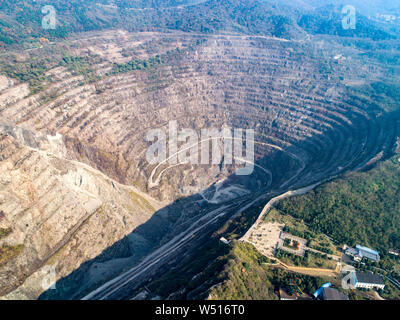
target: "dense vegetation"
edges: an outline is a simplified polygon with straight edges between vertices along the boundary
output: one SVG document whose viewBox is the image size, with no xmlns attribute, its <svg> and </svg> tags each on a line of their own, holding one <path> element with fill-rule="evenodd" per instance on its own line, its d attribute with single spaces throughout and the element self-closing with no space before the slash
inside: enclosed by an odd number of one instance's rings
<svg viewBox="0 0 400 320">
<path fill-rule="evenodd" d="M 309 12 L 304 10 L 298 12 L 299 8 L 295 9 L 284 4 L 258 0 L 248 0 L 236 1 L 232 0 L 184 1 L 167 0 L 163 1 L 132 1 L 120 0 L 116 1 L 100 0 L 73 0 L 69 1 L 57 0 L 50 2 L 57 14 L 57 24 L 55 29 L 42 29 L 42 7 L 49 4 L 43 0 L 30 1 L 14 0 L 3 0 L 0 4 L 0 47 L 15 44 L 30 44 L 35 43 L 44 38 L 50 41 L 65 37 L 72 32 L 78 32 L 114 28 L 122 28 L 132 31 L 146 31 L 172 29 L 188 32 L 214 33 L 223 31 L 265 35 L 286 38 L 297 38 L 307 32 L 315 34 L 329 34 L 347 37 L 358 37 L 379 40 L 393 38 L 392 34 L 382 30 L 382 28 L 366 18 L 359 16 L 357 30 L 344 30 L 341 26 L 342 16 L 338 8 L 328 7 Z"/>
<path fill-rule="evenodd" d="M 149 58 L 150 59 L 134 59 L 124 64 L 115 64 L 110 74 L 114 74 L 128 72 L 138 70 L 147 70 L 158 65 L 162 63 L 162 59 L 158 54 L 157 56 Z"/>
<path fill-rule="evenodd" d="M 353 245 L 360 243 L 385 252 L 391 249 L 400 247 L 400 205 L 399 201 L 400 195 L 400 171 L 399 154 L 392 159 L 380 164 L 368 172 L 359 172 L 351 174 L 346 177 L 324 185 L 305 195 L 284 200 L 280 202 L 277 206 L 281 211 L 305 221 L 313 231 L 327 234 L 342 243 Z"/>
<path fill-rule="evenodd" d="M 82 75 L 87 83 L 90 83 L 98 79 L 95 71 L 91 66 L 95 63 L 94 59 L 95 60 L 100 58 L 97 56 L 79 56 L 65 55 L 60 62 L 60 66 L 63 66 L 74 75 Z"/>
<path fill-rule="evenodd" d="M 374 39 L 388 39 L 392 36 L 371 24 L 365 19 L 360 19 L 360 27 L 355 31 L 344 32 L 340 28 L 340 16 L 336 14 L 325 24 L 325 13 L 305 14 L 296 22 L 291 13 L 259 1 L 242 1 L 214 0 L 199 4 L 195 11 L 190 7 L 175 8 L 182 1 L 115 1 L 116 7 L 105 7 L 106 0 L 90 0 L 54 1 L 60 24 L 55 30 L 43 30 L 40 26 L 42 16 L 39 5 L 48 4 L 38 0 L 36 4 L 26 1 L 5 1 L 0 4 L 0 11 L 6 13 L 7 17 L 0 16 L 0 41 L 4 46 L 18 44 L 46 43 L 41 37 L 53 40 L 64 37 L 70 32 L 94 30 L 105 28 L 123 27 L 131 31 L 156 30 L 163 28 L 206 33 L 225 31 L 293 38 L 305 31 L 315 34 L 331 34 L 346 37 L 370 37 Z M 306 222 L 312 231 L 287 226 L 286 231 L 315 242 L 315 233 L 325 233 L 344 243 L 353 244 L 357 242 L 382 250 L 400 247 L 399 193 L 400 171 L 398 162 L 395 158 L 368 173 L 357 173 L 336 182 L 323 186 L 306 196 L 287 200 L 278 205 L 282 211 Z M 277 299 L 276 290 L 279 286 L 291 293 L 295 285 L 310 295 L 322 283 L 322 279 L 296 275 L 267 265 L 272 262 L 260 254 L 250 245 L 234 244 L 232 248 L 221 245 L 217 239 L 220 234 L 232 240 L 242 234 L 254 221 L 263 206 L 254 206 L 223 226 L 218 234 L 193 255 L 183 269 L 171 269 L 148 286 L 153 294 L 166 297 L 166 293 L 177 292 L 182 288 L 200 294 L 196 289 L 205 283 L 210 284 L 216 281 L 225 281 L 223 285 L 217 287 L 211 292 L 215 297 L 231 299 Z M 22 61 L 10 61 L 1 67 L 7 76 L 29 83 L 33 93 L 40 92 L 49 80 L 46 75 L 48 70 L 59 65 L 63 66 L 74 75 L 83 75 L 89 83 L 97 77 L 91 66 L 93 57 L 65 55 L 58 60 L 39 57 Z M 114 65 L 111 74 L 150 69 L 163 63 L 163 57 L 157 56 L 148 59 L 133 59 L 127 63 Z M 398 87 L 377 82 L 371 84 L 377 99 L 381 96 L 393 96 L 393 106 L 398 103 Z M 302 258 L 278 251 L 278 258 L 292 259 L 299 265 L 322 266 L 320 260 L 325 258 L 314 254 Z M 1 247 L 0 252 L 0 263 L 20 252 L 20 247 Z M 332 249 L 323 246 L 318 242 L 313 247 L 326 253 L 333 253 Z M 143 11 L 130 9 L 148 7 L 155 9 Z M 0 238 L 8 233 L 7 229 L 0 229 Z M 387 63 L 398 63 L 397 57 Z M 22 8 L 18 13 L 14 8 Z"/>
<path fill-rule="evenodd" d="M 341 8 L 330 5 L 325 7 L 320 8 L 309 14 L 304 14 L 298 21 L 299 26 L 308 32 L 314 34 L 322 34 L 335 35 L 343 37 L 348 37 L 369 38 L 375 40 L 384 40 L 394 38 L 394 36 L 380 29 L 365 17 L 360 15 L 358 15 L 356 22 L 356 29 L 344 29 L 341 23 L 337 23 L 342 20 Z"/>
<path fill-rule="evenodd" d="M 46 74 L 50 68 L 56 66 L 52 58 L 46 57 L 36 57 L 31 59 L 22 61 L 9 61 L 1 65 L 1 71 L 7 76 L 29 84 L 32 93 L 39 92 L 45 88 L 45 83 L 49 80 Z"/>
</svg>

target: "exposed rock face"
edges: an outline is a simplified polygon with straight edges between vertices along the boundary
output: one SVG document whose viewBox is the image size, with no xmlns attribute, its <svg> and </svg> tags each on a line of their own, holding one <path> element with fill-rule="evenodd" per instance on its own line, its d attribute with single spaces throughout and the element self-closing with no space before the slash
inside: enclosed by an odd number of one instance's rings
<svg viewBox="0 0 400 320">
<path fill-rule="evenodd" d="M 35 298 L 43 291 L 42 284 L 44 275 L 40 276 L 42 267 L 48 265 L 54 266 L 58 278 L 68 275 L 84 262 L 97 256 L 104 250 L 125 236 L 136 227 L 148 220 L 160 204 L 132 187 L 124 186 L 86 165 L 56 156 L 52 151 L 62 150 L 62 140 L 55 137 L 42 137 L 35 142 L 33 134 L 14 127 L 14 132 L 23 131 L 32 143 L 42 144 L 43 149 L 36 149 L 22 144 L 0 125 L 0 173 L 0 205 L 2 212 L 2 228 L 11 228 L 12 233 L 0 241 L 0 247 L 6 245 L 20 251 L 16 257 L 6 262 L 1 261 L 0 281 L 3 294 L 20 285 L 26 276 L 34 273 L 24 287 L 9 297 L 28 298 Z"/>
<path fill-rule="evenodd" d="M 333 161 L 336 167 L 347 168 L 375 152 L 363 144 L 373 140 L 368 128 L 375 121 L 361 101 L 349 99 L 347 89 L 336 79 L 329 80 L 320 70 L 321 58 L 298 43 L 272 39 L 225 36 L 213 36 L 204 41 L 203 37 L 179 34 L 164 35 L 151 33 L 133 35 L 118 33 L 112 38 L 109 32 L 77 41 L 74 48 L 75 54 L 102 53 L 102 61 L 94 66 L 98 74 L 106 74 L 122 51 L 133 58 L 147 58 L 158 54 L 163 55 L 164 63 L 154 70 L 134 72 L 102 77 L 96 84 L 82 85 L 82 76 L 74 76 L 60 70 L 56 72 L 59 78 L 46 92 L 25 98 L 22 94 L 19 101 L 1 112 L 1 116 L 38 130 L 62 134 L 70 158 L 82 161 L 125 184 L 133 184 L 159 198 L 171 200 L 186 194 L 187 186 L 193 186 L 194 192 L 205 188 L 220 178 L 215 167 L 204 167 L 181 166 L 169 169 L 161 165 L 155 175 L 161 180 L 158 188 L 149 189 L 149 178 L 154 168 L 144 158 L 149 144 L 145 138 L 148 131 L 158 127 L 167 132 L 169 121 L 176 120 L 180 128 L 192 128 L 199 132 L 203 128 L 220 128 L 224 125 L 234 128 L 254 128 L 256 132 L 256 158 L 274 175 L 271 179 L 257 171 L 259 185 L 278 185 L 294 175 L 304 163 L 314 166 L 314 171 L 333 171 Z M 292 165 L 284 165 L 286 174 L 268 156 L 278 151 L 281 160 Z M 337 67 L 337 76 L 347 68 L 356 68 L 353 60 L 352 64 Z M 41 97 L 55 93 L 55 98 L 43 104 Z M 179 51 L 166 55 L 166 51 L 181 47 Z M 353 143 L 346 143 L 349 136 L 355 137 Z M 380 70 L 370 70 L 378 75 Z M 327 157 L 321 162 L 320 155 Z M 386 138 L 392 139 L 392 132 Z M 231 174 L 225 171 L 222 176 Z"/>
<path fill-rule="evenodd" d="M 0 194 L 0 227 L 13 230 L 0 243 L 8 246 L 6 262 L 0 264 L 0 282 L 3 294 L 17 288 L 7 298 L 23 297 L 36 298 L 41 292 L 41 267 L 51 264 L 55 266 L 58 279 L 69 274 L 86 261 L 94 258 L 149 219 L 156 210 L 182 196 L 200 193 L 194 201 L 214 205 L 251 193 L 299 187 L 363 165 L 378 154 L 392 149 L 398 129 L 394 119 L 379 117 L 369 109 L 368 102 L 357 98 L 337 79 L 347 72 L 367 78 L 384 72 L 376 66 L 368 70 L 357 70 L 357 62 L 335 66 L 335 78 L 328 78 L 321 70 L 323 52 L 310 50 L 309 44 L 257 37 L 235 36 L 200 36 L 177 33 L 165 34 L 150 33 L 136 34 L 106 32 L 74 40 L 68 49 L 76 55 L 101 55 L 92 66 L 99 78 L 89 83 L 80 75 L 74 75 L 62 66 L 49 71 L 55 81 L 43 92 L 29 96 L 25 85 L 0 77 L 0 116 L 3 120 L 0 124 Z M 255 129 L 255 171 L 251 176 L 239 178 L 232 175 L 235 168 L 221 165 L 182 166 L 150 165 L 144 157 L 149 146 L 146 135 L 150 129 L 160 128 L 167 132 L 170 120 L 176 120 L 180 128 L 191 128 L 198 132 L 205 128 L 221 128 L 225 125 L 231 128 Z M 118 260 L 106 259 L 101 264 L 88 266 L 86 279 L 80 278 L 82 290 L 96 282 L 100 272 L 111 277 L 110 269 L 118 271 L 132 263 L 134 243 L 149 247 L 163 242 L 173 227 L 184 229 L 201 216 L 199 208 L 191 204 L 184 208 L 176 207 L 171 224 L 160 223 L 160 231 L 156 236 L 129 238 Z M 164 62 L 153 68 L 109 75 L 115 63 L 123 63 L 133 58 L 147 59 L 159 54 Z"/>
</svg>

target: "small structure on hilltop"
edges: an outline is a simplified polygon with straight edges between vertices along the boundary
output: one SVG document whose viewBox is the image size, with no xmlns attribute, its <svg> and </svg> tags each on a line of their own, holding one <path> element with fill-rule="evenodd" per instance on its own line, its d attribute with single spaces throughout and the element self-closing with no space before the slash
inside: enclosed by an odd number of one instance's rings
<svg viewBox="0 0 400 320">
<path fill-rule="evenodd" d="M 49 43 L 49 40 L 47 38 L 41 37 L 39 39 L 40 44 L 41 43 Z"/>
<path fill-rule="evenodd" d="M 340 64 L 346 60 L 346 56 L 345 58 L 342 54 L 337 54 L 339 55 L 334 56 L 334 61 L 338 64 Z"/>
<path fill-rule="evenodd" d="M 345 251 L 345 255 L 346 254 L 352 257 L 354 261 L 361 261 L 364 257 L 379 263 L 380 257 L 379 252 L 378 252 L 367 247 L 362 246 L 357 244 L 355 248 L 348 247 Z"/>
<path fill-rule="evenodd" d="M 225 244 L 227 245 L 231 242 L 229 241 L 224 237 L 221 237 L 220 239 L 220 243 L 221 241 L 224 245 Z"/>
<path fill-rule="evenodd" d="M 287 252 L 303 257 L 307 248 L 306 246 L 307 240 L 304 239 L 285 232 L 281 232 L 278 243 L 278 248 Z"/>
</svg>

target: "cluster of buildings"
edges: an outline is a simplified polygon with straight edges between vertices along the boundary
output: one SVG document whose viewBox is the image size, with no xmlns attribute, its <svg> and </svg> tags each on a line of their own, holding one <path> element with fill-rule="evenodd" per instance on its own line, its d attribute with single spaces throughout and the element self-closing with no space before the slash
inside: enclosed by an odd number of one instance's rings
<svg viewBox="0 0 400 320">
<path fill-rule="evenodd" d="M 349 288 L 354 289 L 379 289 L 384 290 L 385 284 L 383 277 L 380 275 L 369 272 L 360 272 L 356 271 L 351 273 L 350 276 Z M 330 286 L 323 286 L 315 294 L 318 299 L 325 300 L 349 300 L 349 297 L 345 294 L 337 289 L 333 288 Z"/>
<path fill-rule="evenodd" d="M 385 283 L 383 277 L 380 275 L 369 272 L 360 272 L 356 271 L 351 273 L 351 277 L 349 285 L 355 289 L 363 288 L 364 289 L 379 289 L 383 290 L 385 287 Z M 350 257 L 355 261 L 360 262 L 364 258 L 368 259 L 375 262 L 380 262 L 380 257 L 379 252 L 364 246 L 356 245 L 356 248 L 348 247 L 345 250 L 345 254 Z"/>
<path fill-rule="evenodd" d="M 357 271 L 353 269 L 353 270 L 343 278 L 349 289 L 385 290 L 385 282 L 383 276 L 381 275 L 370 272 L 361 272 Z M 380 262 L 380 257 L 379 252 L 364 246 L 357 245 L 354 247 L 345 247 L 344 252 L 347 256 L 351 257 L 353 261 L 360 261 L 365 258 L 375 262 Z M 349 300 L 349 297 L 341 291 L 332 287 L 331 283 L 326 283 L 314 293 L 314 298 L 321 300 Z M 299 296 L 295 294 L 290 296 L 284 292 L 280 291 L 280 296 L 281 300 L 300 300 Z"/>
<path fill-rule="evenodd" d="M 348 284 L 349 289 L 377 289 L 384 290 L 385 286 L 385 282 L 383 276 L 369 272 L 360 272 L 357 271 L 350 273 L 350 280 Z M 331 283 L 326 283 L 314 293 L 314 298 L 320 300 L 349 300 L 349 298 L 346 294 L 339 290 L 335 288 L 333 288 Z M 295 293 L 290 295 L 286 292 L 280 288 L 279 293 L 280 300 L 309 300 L 312 298 L 305 295 L 301 292 L 301 294 Z"/>
</svg>

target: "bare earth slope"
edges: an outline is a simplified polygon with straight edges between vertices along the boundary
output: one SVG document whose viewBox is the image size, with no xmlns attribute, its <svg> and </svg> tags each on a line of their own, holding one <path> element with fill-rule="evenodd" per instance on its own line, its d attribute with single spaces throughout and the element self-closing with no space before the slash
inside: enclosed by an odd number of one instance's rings
<svg viewBox="0 0 400 320">
<path fill-rule="evenodd" d="M 19 253 L 12 259 L 2 258 L 0 280 L 2 293 L 19 286 L 24 278 L 29 274 L 28 284 L 10 297 L 17 298 L 35 298 L 43 290 L 42 285 L 43 274 L 41 268 L 46 265 L 52 265 L 56 270 L 58 277 L 66 276 L 85 261 L 99 255 L 103 250 L 122 238 L 135 227 L 145 222 L 158 207 L 159 203 L 131 187 L 124 186 L 86 165 L 60 157 L 63 148 L 62 140 L 51 136 L 37 138 L 33 133 L 16 127 L 12 127 L 0 123 L 0 157 L 1 179 L 0 196 L 1 210 L 7 214 L 0 219 L 1 227 L 5 229 L 10 228 L 11 232 L 6 238 L 0 240 L 0 246 L 5 244 Z M 39 144 L 41 148 L 34 148 L 29 145 Z"/>
</svg>

